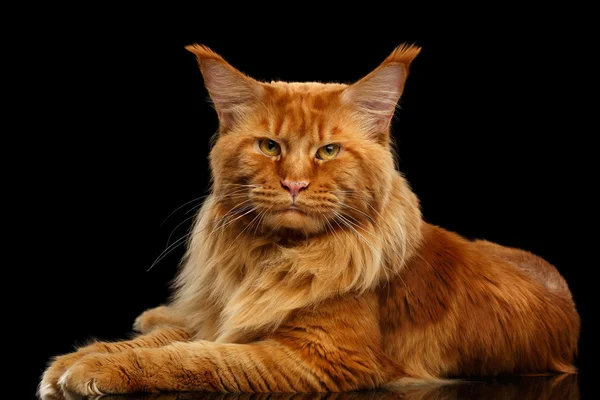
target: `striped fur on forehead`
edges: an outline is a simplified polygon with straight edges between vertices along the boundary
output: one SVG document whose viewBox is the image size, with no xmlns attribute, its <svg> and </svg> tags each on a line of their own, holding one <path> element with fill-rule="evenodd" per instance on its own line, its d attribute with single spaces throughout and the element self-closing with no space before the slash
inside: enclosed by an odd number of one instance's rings
<svg viewBox="0 0 600 400">
<path fill-rule="evenodd" d="M 291 82 L 272 82 L 264 85 L 265 95 L 262 101 L 266 108 L 268 117 L 265 121 L 269 133 L 277 137 L 286 136 L 291 140 L 308 135 L 320 141 L 324 140 L 326 135 L 340 130 L 334 122 L 337 111 L 343 106 L 340 95 L 347 85 L 337 84 L 328 84 L 312 82 L 301 83 Z"/>
</svg>

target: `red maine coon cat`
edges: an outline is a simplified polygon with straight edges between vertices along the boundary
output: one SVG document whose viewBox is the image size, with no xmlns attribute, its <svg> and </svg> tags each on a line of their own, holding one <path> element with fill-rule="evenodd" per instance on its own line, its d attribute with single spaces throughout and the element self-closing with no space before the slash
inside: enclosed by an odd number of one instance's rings
<svg viewBox="0 0 600 400">
<path fill-rule="evenodd" d="M 121 342 L 97 342 L 54 359 L 43 375 L 38 392 L 41 397 L 168 391 L 267 392 L 337 392 L 386 388 L 396 383 L 503 374 L 573 373 L 580 326 L 579 316 L 566 282 L 552 265 L 531 253 L 481 240 L 472 241 L 423 221 L 417 198 L 395 165 L 390 136 L 390 122 L 418 47 L 406 45 L 398 47 L 374 71 L 353 84 L 260 82 L 244 75 L 207 47 L 193 44 L 186 49 L 195 54 L 220 122 L 218 136 L 210 153 L 212 188 L 196 219 L 170 304 L 145 311 L 133 324 L 140 336 Z"/>
</svg>

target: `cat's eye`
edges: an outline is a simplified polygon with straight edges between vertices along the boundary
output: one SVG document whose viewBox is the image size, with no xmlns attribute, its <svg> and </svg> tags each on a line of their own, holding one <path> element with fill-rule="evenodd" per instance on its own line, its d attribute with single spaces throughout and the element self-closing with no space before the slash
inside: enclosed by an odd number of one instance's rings
<svg viewBox="0 0 600 400">
<path fill-rule="evenodd" d="M 280 155 L 281 151 L 281 149 L 278 143 L 272 140 L 268 139 L 259 139 L 258 144 L 261 151 L 266 155 L 272 157 Z"/>
<path fill-rule="evenodd" d="M 335 159 L 333 158 L 337 157 L 340 151 L 340 146 L 337 144 L 328 144 L 318 149 L 316 155 L 317 158 L 325 161 Z"/>
</svg>

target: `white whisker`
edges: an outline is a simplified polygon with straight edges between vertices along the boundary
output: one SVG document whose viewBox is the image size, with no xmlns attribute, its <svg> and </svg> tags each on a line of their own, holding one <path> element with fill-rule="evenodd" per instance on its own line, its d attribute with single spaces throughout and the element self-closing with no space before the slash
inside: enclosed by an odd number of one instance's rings
<svg viewBox="0 0 600 400">
<path fill-rule="evenodd" d="M 340 250 L 344 249 L 345 247 L 342 240 L 341 239 L 335 230 L 335 229 L 327 217 L 326 213 L 320 212 L 326 224 L 326 230 L 329 228 L 336 239 L 339 242 L 340 246 Z"/>
<path fill-rule="evenodd" d="M 211 196 L 216 199 L 220 198 L 229 197 L 233 195 L 241 194 L 243 192 L 247 192 L 247 188 L 238 188 L 238 189 L 226 194 L 220 196 L 216 196 L 212 193 L 207 194 L 205 195 L 199 196 L 188 201 L 179 206 L 174 210 L 161 222 L 159 226 L 161 226 L 171 217 L 178 211 L 184 207 L 190 204 L 204 199 Z M 185 212 L 186 214 L 195 209 L 201 206 L 202 203 L 194 206 L 190 209 Z"/>
<path fill-rule="evenodd" d="M 196 217 L 196 215 L 193 215 L 186 218 L 182 221 L 172 230 L 167 239 L 166 246 L 168 246 L 170 242 L 172 236 L 179 227 L 188 221 Z"/>
<path fill-rule="evenodd" d="M 340 213 L 336 211 L 334 211 L 334 215 L 345 225 L 349 228 L 361 238 L 362 238 L 365 243 L 369 246 L 374 253 L 380 253 L 366 237 L 361 234 L 358 230 L 354 228 L 349 220 L 345 216 Z M 383 267 L 382 265 L 382 269 L 386 276 L 386 280 L 389 280 L 389 275 L 387 270 L 384 265 Z"/>
<path fill-rule="evenodd" d="M 381 213 L 377 210 L 362 196 L 358 193 L 354 192 L 349 192 L 346 196 L 347 198 L 351 198 L 363 201 L 374 213 L 378 215 L 381 221 L 384 221 L 384 218 Z M 401 260 L 404 260 L 406 256 L 407 246 L 406 241 L 406 237 L 405 232 L 402 226 L 398 226 L 397 228 L 400 234 L 400 249 L 401 257 L 400 255 Z M 391 245 L 388 241 L 387 243 L 391 250 L 396 248 Z M 344 192 L 342 191 L 335 191 L 338 192 Z M 359 210 L 354 209 L 358 212 Z"/>
<path fill-rule="evenodd" d="M 237 240 L 248 228 L 252 226 L 252 225 L 257 219 L 260 215 L 260 214 L 261 213 L 257 214 L 245 228 L 239 232 L 237 236 L 232 240 L 230 244 L 224 252 L 225 253 L 227 253 L 231 247 L 235 244 Z M 256 208 L 253 209 L 256 210 Z"/>
<path fill-rule="evenodd" d="M 256 207 L 252 206 L 245 206 L 243 210 L 239 211 L 244 213 L 240 215 L 235 218 L 232 217 L 219 228 L 219 229 L 223 229 L 248 214 L 256 209 Z M 252 200 L 247 200 L 243 203 L 249 202 Z"/>
<path fill-rule="evenodd" d="M 191 234 L 192 233 L 188 233 L 177 240 L 167 247 L 155 260 L 149 268 L 148 268 L 146 272 L 148 272 L 156 265 L 176 248 L 184 243 L 185 243 L 185 239 L 187 239 Z"/>
<path fill-rule="evenodd" d="M 339 204 L 344 207 L 348 208 L 357 212 L 365 216 L 371 223 L 375 224 L 375 222 L 371 216 L 360 210 L 345 203 L 341 202 Z"/>
<path fill-rule="evenodd" d="M 186 202 L 178 207 L 173 211 L 161 222 L 160 226 L 161 226 L 174 214 L 179 210 L 187 205 L 200 200 L 208 196 L 208 195 L 204 196 L 200 196 Z"/>
</svg>

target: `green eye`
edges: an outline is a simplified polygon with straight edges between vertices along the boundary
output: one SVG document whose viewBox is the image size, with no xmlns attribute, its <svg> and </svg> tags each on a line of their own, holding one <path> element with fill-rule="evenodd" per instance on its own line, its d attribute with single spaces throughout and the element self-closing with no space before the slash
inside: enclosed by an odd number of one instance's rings
<svg viewBox="0 0 600 400">
<path fill-rule="evenodd" d="M 338 155 L 340 151 L 340 146 L 337 144 L 328 144 L 318 149 L 316 156 L 319 159 L 327 161 L 327 160 L 331 160 L 338 156 Z"/>
<path fill-rule="evenodd" d="M 258 144 L 261 151 L 266 155 L 271 157 L 280 155 L 281 151 L 279 144 L 272 140 L 268 139 L 259 139 Z"/>
</svg>

